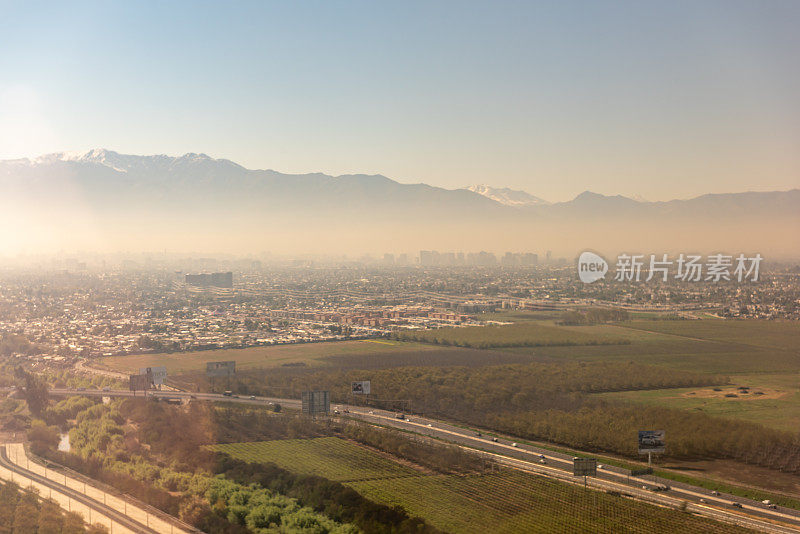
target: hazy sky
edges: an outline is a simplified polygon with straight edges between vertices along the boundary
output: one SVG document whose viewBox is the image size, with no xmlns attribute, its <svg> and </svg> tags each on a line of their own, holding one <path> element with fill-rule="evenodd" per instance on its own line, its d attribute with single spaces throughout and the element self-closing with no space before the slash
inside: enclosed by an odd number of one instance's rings
<svg viewBox="0 0 800 534">
<path fill-rule="evenodd" d="M 270 168 L 285 172 L 380 173 L 402 182 L 422 182 L 453 188 L 479 183 L 523 189 L 549 200 L 565 200 L 586 189 L 608 194 L 641 195 L 652 200 L 688 197 L 707 192 L 800 188 L 800 0 L 625 2 L 331 2 L 78 2 L 0 1 L 0 155 L 2 159 L 100 147 L 137 154 L 201 152 L 233 160 L 251 168 Z"/>
</svg>

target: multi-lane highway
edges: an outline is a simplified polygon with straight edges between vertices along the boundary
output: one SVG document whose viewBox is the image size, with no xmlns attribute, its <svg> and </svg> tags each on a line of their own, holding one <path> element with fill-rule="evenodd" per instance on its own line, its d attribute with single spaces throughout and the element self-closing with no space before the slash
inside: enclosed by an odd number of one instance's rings
<svg viewBox="0 0 800 534">
<path fill-rule="evenodd" d="M 605 465 L 598 469 L 597 477 L 590 480 L 589 484 L 600 489 L 615 491 L 662 505 L 677 507 L 686 502 L 690 510 L 713 518 L 771 532 L 800 532 L 800 511 L 783 507 L 773 508 L 760 502 L 710 491 L 699 487 L 667 480 L 656 480 L 653 476 L 631 477 L 629 470 Z M 362 406 L 335 405 L 340 417 L 350 417 L 385 426 L 394 427 L 454 443 L 474 451 L 507 466 L 567 481 L 583 483 L 583 479 L 572 476 L 573 456 L 530 445 L 513 442 L 512 438 L 491 435 L 438 420 L 410 415 L 402 419 L 396 413 Z M 147 395 L 155 398 L 239 403 L 269 407 L 274 403 L 287 408 L 300 410 L 302 401 L 295 399 L 239 396 L 227 396 L 219 394 L 170 391 L 148 391 Z M 134 396 L 132 391 L 116 390 L 52 389 L 51 395 L 80 395 L 122 397 Z M 135 395 L 140 397 L 145 394 L 139 390 Z M 659 486 L 669 488 L 654 491 Z"/>
</svg>

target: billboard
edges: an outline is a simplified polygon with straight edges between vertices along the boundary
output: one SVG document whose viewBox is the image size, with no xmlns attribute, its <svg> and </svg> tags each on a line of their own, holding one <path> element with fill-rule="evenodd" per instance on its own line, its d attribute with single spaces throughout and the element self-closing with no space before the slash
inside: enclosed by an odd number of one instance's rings
<svg viewBox="0 0 800 534">
<path fill-rule="evenodd" d="M 134 392 L 138 390 L 145 391 L 150 388 L 150 382 L 149 378 L 147 374 L 140 374 L 136 375 L 129 375 L 129 389 Z"/>
<path fill-rule="evenodd" d="M 302 413 L 311 415 L 320 414 L 328 414 L 330 411 L 330 391 L 304 391 L 301 396 L 302 402 Z"/>
<path fill-rule="evenodd" d="M 351 390 L 352 394 L 362 394 L 369 395 L 370 393 L 371 385 L 370 381 L 352 381 L 351 384 Z"/>
<path fill-rule="evenodd" d="M 665 430 L 640 430 L 638 433 L 638 450 L 639 454 L 657 453 L 661 453 L 665 452 Z"/>
<path fill-rule="evenodd" d="M 163 385 L 165 381 L 167 374 L 166 368 L 162 366 L 158 367 L 148 367 L 139 369 L 139 375 L 145 375 L 152 374 L 152 385 Z"/>
<path fill-rule="evenodd" d="M 573 474 L 576 476 L 596 476 L 597 468 L 597 458 L 581 458 L 575 457 L 573 460 Z"/>
<path fill-rule="evenodd" d="M 207 377 L 227 377 L 235 375 L 235 361 L 219 361 L 217 362 L 207 362 L 206 369 L 206 373 Z"/>
</svg>

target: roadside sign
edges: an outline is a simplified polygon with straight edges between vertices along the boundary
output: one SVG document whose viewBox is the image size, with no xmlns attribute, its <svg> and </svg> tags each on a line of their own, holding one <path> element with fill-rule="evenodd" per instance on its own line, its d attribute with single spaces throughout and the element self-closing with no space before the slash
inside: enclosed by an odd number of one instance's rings
<svg viewBox="0 0 800 534">
<path fill-rule="evenodd" d="M 360 394 L 369 395 L 371 388 L 371 381 L 352 381 L 351 384 L 351 390 L 352 394 Z"/>
<path fill-rule="evenodd" d="M 322 414 L 328 414 L 330 411 L 330 391 L 304 391 L 301 396 L 302 402 L 302 413 L 311 415 Z"/>
<path fill-rule="evenodd" d="M 139 374 L 135 375 L 129 375 L 129 389 L 135 393 L 137 390 L 144 391 L 150 388 L 151 382 L 151 377 L 146 374 Z"/>
<path fill-rule="evenodd" d="M 640 430 L 638 433 L 638 450 L 639 454 L 661 453 L 665 452 L 665 430 Z"/>
<path fill-rule="evenodd" d="M 167 374 L 167 369 L 163 366 L 158 366 L 154 367 L 139 368 L 139 375 L 147 375 L 151 377 L 151 384 L 160 386 L 164 384 Z"/>
<path fill-rule="evenodd" d="M 581 458 L 575 457 L 573 460 L 573 472 L 574 476 L 596 476 L 597 468 L 597 458 Z"/>
<path fill-rule="evenodd" d="M 207 362 L 206 367 L 206 373 L 207 377 L 229 377 L 235 375 L 235 361 L 219 361 L 215 362 Z"/>
</svg>

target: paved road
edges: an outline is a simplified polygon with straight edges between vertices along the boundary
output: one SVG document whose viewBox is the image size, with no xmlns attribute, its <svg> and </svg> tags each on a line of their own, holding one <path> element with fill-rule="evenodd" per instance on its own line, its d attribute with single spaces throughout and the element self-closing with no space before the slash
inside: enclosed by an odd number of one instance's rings
<svg viewBox="0 0 800 534">
<path fill-rule="evenodd" d="M 93 499 L 74 489 L 58 483 L 34 472 L 21 467 L 11 462 L 7 455 L 5 446 L 1 446 L 0 451 L 0 464 L 3 468 L 63 495 L 75 502 L 80 503 L 86 507 L 92 509 L 100 515 L 110 519 L 115 523 L 122 526 L 130 532 L 159 534 L 158 532 L 118 511 L 113 508 Z"/>
<path fill-rule="evenodd" d="M 603 466 L 591 484 L 596 487 L 618 491 L 646 500 L 676 507 L 685 501 L 692 505 L 692 510 L 707 516 L 750 526 L 760 530 L 778 532 L 800 532 L 800 511 L 787 508 L 771 509 L 759 502 L 725 494 L 714 495 L 706 489 L 672 481 L 656 480 L 652 477 L 631 477 L 628 470 L 611 466 Z M 573 462 L 572 456 L 525 444 L 516 444 L 509 437 L 480 435 L 478 431 L 457 426 L 439 420 L 414 416 L 400 420 L 394 412 L 348 405 L 335 405 L 343 415 L 382 425 L 412 431 L 416 433 L 452 442 L 472 450 L 478 450 L 508 466 L 574 482 L 581 480 L 571 475 Z M 276 403 L 288 408 L 300 410 L 301 400 L 261 397 L 225 396 L 220 394 L 165 391 L 147 391 L 148 397 L 186 400 L 191 399 L 265 406 Z M 90 390 L 52 389 L 51 395 L 78 395 L 122 397 L 143 396 L 143 392 Z M 659 484 L 669 484 L 670 490 L 655 493 L 651 490 Z M 777 521 L 782 525 L 774 525 L 764 520 Z M 737 509 L 731 505 L 735 502 L 742 506 Z"/>
</svg>

